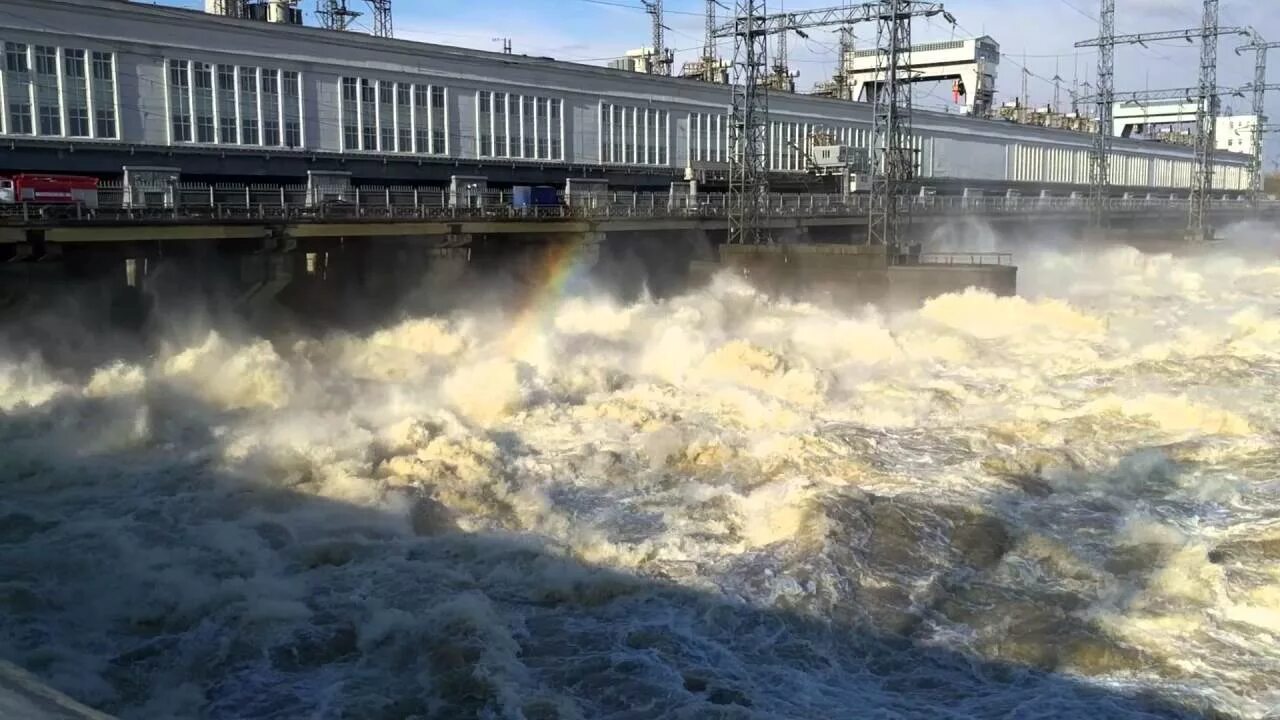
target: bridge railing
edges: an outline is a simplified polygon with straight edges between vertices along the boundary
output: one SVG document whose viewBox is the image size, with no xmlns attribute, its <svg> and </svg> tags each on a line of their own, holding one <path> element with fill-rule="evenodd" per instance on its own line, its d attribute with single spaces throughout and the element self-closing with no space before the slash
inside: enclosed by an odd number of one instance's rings
<svg viewBox="0 0 1280 720">
<path fill-rule="evenodd" d="M 407 186 L 361 186 L 343 194 L 342 200 L 313 204 L 305 185 L 182 183 L 174 187 L 162 207 L 136 207 L 120 181 L 100 183 L 97 208 L 0 205 L 0 218 L 23 222 L 37 222 L 52 215 L 61 220 L 120 219 L 157 222 L 206 218 L 232 221 L 283 220 L 308 221 L 414 219 L 423 220 L 528 219 L 725 218 L 730 199 L 723 193 L 701 193 L 694 196 L 626 191 L 616 191 L 572 197 L 569 203 L 546 207 L 515 207 L 511 190 L 496 190 L 454 198 L 448 189 Z M 1023 214 L 1074 216 L 1089 212 L 1088 200 L 1080 197 L 1003 197 L 903 196 L 895 199 L 902 209 L 924 216 L 993 216 Z M 867 195 L 776 193 L 768 195 L 760 213 L 766 217 L 849 217 L 867 214 L 871 204 Z M 1184 198 L 1109 198 L 1108 207 L 1115 213 L 1170 215 L 1187 211 L 1190 202 Z M 1212 210 L 1244 213 L 1252 208 L 1245 200 L 1216 198 L 1209 203 Z M 1270 212 L 1280 211 L 1280 201 L 1265 201 L 1262 208 Z"/>
</svg>

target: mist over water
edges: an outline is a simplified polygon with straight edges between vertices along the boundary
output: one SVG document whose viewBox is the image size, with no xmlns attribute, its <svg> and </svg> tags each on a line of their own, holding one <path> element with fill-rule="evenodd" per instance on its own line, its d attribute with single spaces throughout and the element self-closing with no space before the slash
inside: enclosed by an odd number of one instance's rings
<svg viewBox="0 0 1280 720">
<path fill-rule="evenodd" d="M 222 322 L 172 332 L 154 352 L 72 369 L 44 358 L 10 332 L 0 353 L 0 654 L 82 701 L 126 718 L 564 718 L 1089 717 L 1266 717 L 1280 706 L 1280 233 L 1244 227 L 1237 240 L 1198 257 L 1148 256 L 1130 248 L 1018 251 L 1020 298 L 971 292 L 939 298 L 898 316 L 767 299 L 734 277 L 672 299 L 622 302 L 587 285 L 509 309 L 412 318 L 373 331 L 266 339 Z"/>
</svg>

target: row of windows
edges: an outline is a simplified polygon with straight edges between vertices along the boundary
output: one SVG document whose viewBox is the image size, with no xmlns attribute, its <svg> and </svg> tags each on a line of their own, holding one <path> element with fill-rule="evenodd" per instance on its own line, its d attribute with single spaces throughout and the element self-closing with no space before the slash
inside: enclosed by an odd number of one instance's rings
<svg viewBox="0 0 1280 720">
<path fill-rule="evenodd" d="M 447 132 L 448 128 L 447 90 L 440 86 L 350 77 L 342 77 L 341 82 L 341 108 L 342 146 L 344 151 L 374 151 L 399 153 L 448 154 Z"/>
<path fill-rule="evenodd" d="M 669 145 L 669 112 L 652 108 L 639 108 L 602 103 L 600 107 L 599 130 L 601 162 L 637 165 L 666 165 L 670 164 Z"/>
<path fill-rule="evenodd" d="M 207 63 L 184 59 L 170 59 L 167 63 L 167 76 L 170 140 L 174 143 L 192 143 L 297 148 L 303 147 L 301 78 L 298 72 L 280 69 Z"/>
<path fill-rule="evenodd" d="M 479 91 L 477 95 L 477 153 L 479 157 L 494 157 L 555 160 L 564 160 L 563 103 L 561 99 L 485 91 Z"/>
<path fill-rule="evenodd" d="M 727 163 L 729 158 L 730 128 L 730 118 L 726 115 L 703 113 L 691 113 L 689 117 L 689 153 L 691 162 Z"/>
<path fill-rule="evenodd" d="M 0 69 L 0 133 L 37 136 L 114 139 L 118 137 L 115 57 L 113 53 L 6 41 L 3 45 L 5 61 Z"/>
</svg>

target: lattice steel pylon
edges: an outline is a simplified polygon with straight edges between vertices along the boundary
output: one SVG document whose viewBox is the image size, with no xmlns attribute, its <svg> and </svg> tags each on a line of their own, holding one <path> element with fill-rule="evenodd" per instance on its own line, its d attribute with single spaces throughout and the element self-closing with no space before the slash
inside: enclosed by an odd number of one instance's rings
<svg viewBox="0 0 1280 720">
<path fill-rule="evenodd" d="M 768 35 L 807 28 L 850 25 L 854 23 L 876 21 L 891 30 L 898 50 L 892 54 L 894 71 L 892 86 L 893 109 L 883 108 L 885 115 L 878 126 L 887 144 L 881 148 L 880 158 L 894 158 L 884 167 L 894 172 L 890 181 L 875 181 L 878 176 L 887 174 L 872 164 L 873 183 L 882 193 L 902 188 L 901 178 L 909 178 L 914 162 L 910 148 L 910 93 L 900 86 L 907 85 L 905 56 L 909 53 L 911 17 L 942 15 L 954 25 L 954 20 L 941 4 L 916 0 L 876 0 L 862 4 L 766 15 L 764 0 L 736 0 L 736 16 L 733 22 L 716 28 L 714 36 L 734 38 L 734 78 L 731 84 L 733 113 L 728 210 L 730 243 L 765 243 L 769 239 L 760 221 L 768 196 L 766 154 L 768 95 L 766 90 Z M 896 201 L 881 203 L 882 224 L 897 233 L 897 216 L 906 206 Z M 894 150 L 906 147 L 910 162 L 904 166 L 902 153 Z M 908 139 L 903 143 L 903 128 Z"/>
<path fill-rule="evenodd" d="M 902 225 L 909 223 L 909 203 L 900 203 L 901 190 L 914 178 L 915 158 L 911 120 L 912 101 L 910 83 L 904 82 L 911 45 L 911 17 L 906 11 L 909 6 L 908 0 L 881 0 L 881 12 L 877 20 L 877 75 L 881 82 L 876 85 L 873 100 L 872 156 L 871 161 L 872 175 L 869 220 L 869 243 L 887 247 L 891 257 L 899 254 Z"/>
<path fill-rule="evenodd" d="M 718 61 L 715 43 L 715 25 L 717 0 L 706 0 L 705 15 L 705 36 L 702 57 L 702 68 L 703 80 L 707 82 L 715 82 L 717 78 L 717 69 Z"/>
<path fill-rule="evenodd" d="M 391 0 L 366 0 L 372 12 L 372 34 L 377 37 L 394 38 L 393 17 Z"/>
<path fill-rule="evenodd" d="M 1201 51 L 1196 126 L 1194 138 L 1194 163 L 1187 233 L 1190 240 L 1199 241 L 1212 239 L 1212 229 L 1208 223 L 1207 213 L 1212 185 L 1216 127 L 1219 105 L 1219 97 L 1216 91 L 1217 81 L 1217 44 L 1219 24 L 1219 0 L 1204 0 L 1201 27 Z"/>
<path fill-rule="evenodd" d="M 1265 97 L 1268 86 L 1266 81 L 1267 75 L 1267 54 L 1270 49 L 1280 48 L 1280 42 L 1266 42 L 1255 32 L 1252 36 L 1250 44 L 1237 48 L 1237 53 L 1246 50 L 1254 50 L 1256 54 L 1255 63 L 1255 76 L 1252 85 L 1252 111 L 1257 123 L 1251 141 L 1251 154 L 1249 166 L 1250 178 L 1250 203 L 1256 209 L 1263 193 L 1263 144 L 1262 140 L 1266 125 L 1265 106 Z"/>
<path fill-rule="evenodd" d="M 1089 201 L 1091 225 L 1095 228 L 1104 228 L 1110 225 L 1109 209 L 1110 181 L 1109 166 L 1113 128 L 1114 96 L 1114 30 L 1115 0 L 1101 0 L 1098 46 L 1099 52 L 1095 84 L 1097 100 L 1097 127 L 1094 134 L 1090 163 L 1090 190 Z"/>
<path fill-rule="evenodd" d="M 323 28 L 333 30 L 344 31 L 349 29 L 353 21 L 362 14 L 357 11 L 351 10 L 347 5 L 347 0 L 318 0 L 315 13 Z"/>
<path fill-rule="evenodd" d="M 734 27 L 734 53 L 733 57 L 731 143 L 728 221 L 728 242 L 732 244 L 762 244 L 770 240 L 760 219 L 767 201 L 768 187 L 766 161 L 768 90 L 764 81 L 767 72 L 768 30 L 765 0 L 736 0 Z"/>
<path fill-rule="evenodd" d="M 641 0 L 647 12 L 651 17 L 651 40 L 652 46 L 649 65 L 649 73 L 664 76 L 670 76 L 672 67 L 674 63 L 673 53 L 665 47 L 664 30 L 665 32 L 663 5 L 662 0 Z"/>
</svg>

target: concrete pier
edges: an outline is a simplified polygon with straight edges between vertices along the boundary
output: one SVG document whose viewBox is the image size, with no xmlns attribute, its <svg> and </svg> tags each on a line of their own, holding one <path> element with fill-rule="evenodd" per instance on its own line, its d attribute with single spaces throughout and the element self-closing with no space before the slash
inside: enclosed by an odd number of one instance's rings
<svg viewBox="0 0 1280 720">
<path fill-rule="evenodd" d="M 720 247 L 720 265 L 741 274 L 757 287 L 769 294 L 807 299 L 842 306 L 872 303 L 888 309 L 904 309 L 916 307 L 931 297 L 975 287 L 1003 296 L 1016 295 L 1016 270 L 1009 255 L 997 253 L 967 253 L 922 255 L 894 259 L 888 258 L 884 246 L 798 243 L 760 246 L 728 245 Z"/>
</svg>

